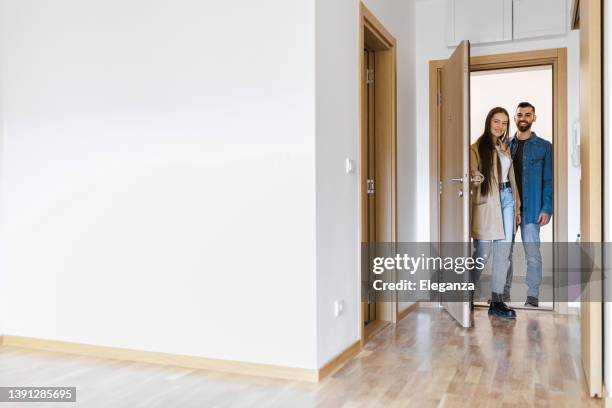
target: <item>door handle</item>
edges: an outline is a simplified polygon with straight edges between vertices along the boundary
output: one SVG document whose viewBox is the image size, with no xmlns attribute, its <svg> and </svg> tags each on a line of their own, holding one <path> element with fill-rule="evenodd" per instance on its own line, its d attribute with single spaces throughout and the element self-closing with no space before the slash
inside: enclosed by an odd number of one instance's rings
<svg viewBox="0 0 612 408">
<path fill-rule="evenodd" d="M 452 178 L 451 177 L 450 182 L 463 183 L 463 178 Z"/>
</svg>

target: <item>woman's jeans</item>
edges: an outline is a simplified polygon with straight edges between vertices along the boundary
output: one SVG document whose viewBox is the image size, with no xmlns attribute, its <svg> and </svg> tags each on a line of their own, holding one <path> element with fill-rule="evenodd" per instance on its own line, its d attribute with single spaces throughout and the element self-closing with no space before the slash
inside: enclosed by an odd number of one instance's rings
<svg viewBox="0 0 612 408">
<path fill-rule="evenodd" d="M 480 296 L 480 276 L 484 267 L 488 261 L 492 254 L 492 268 L 491 291 L 497 294 L 503 294 L 511 264 L 512 244 L 514 232 L 515 218 L 514 198 L 510 187 L 499 190 L 500 196 L 503 223 L 505 238 L 501 240 L 474 240 L 474 251 L 473 258 L 475 259 L 479 257 L 484 259 L 483 268 L 475 267 L 472 271 L 472 282 L 474 282 L 476 287 L 475 300 Z"/>
</svg>

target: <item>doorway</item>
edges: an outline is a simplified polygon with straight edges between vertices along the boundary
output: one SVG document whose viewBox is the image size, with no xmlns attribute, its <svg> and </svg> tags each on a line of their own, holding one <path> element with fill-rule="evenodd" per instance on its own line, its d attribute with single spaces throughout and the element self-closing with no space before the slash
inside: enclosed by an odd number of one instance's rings
<svg viewBox="0 0 612 408">
<path fill-rule="evenodd" d="M 552 89 L 550 123 L 554 159 L 553 164 L 553 209 L 554 213 L 549 229 L 554 242 L 567 242 L 567 170 L 567 65 L 566 48 L 554 49 L 474 57 L 470 57 L 469 68 L 471 81 L 486 83 L 487 75 L 530 75 L 550 75 L 550 88 Z M 439 123 L 441 92 L 440 81 L 442 70 L 447 60 L 430 61 L 430 200 L 432 212 L 431 242 L 437 242 L 440 238 L 440 222 L 439 191 L 440 171 L 438 158 L 440 149 Z M 550 305 L 555 312 L 567 314 L 567 303 L 556 301 L 561 280 L 549 275 L 548 279 L 554 302 Z M 483 130 L 477 127 L 482 127 L 483 120 L 472 124 L 470 137 Z M 559 258 L 562 254 L 552 252 L 549 256 L 553 264 L 562 264 Z M 523 292 L 524 288 L 512 285 Z M 497 107 L 497 103 L 486 108 Z M 507 109 L 514 109 L 511 105 Z M 512 117 L 513 112 L 509 112 Z"/>
<path fill-rule="evenodd" d="M 514 111 L 519 103 L 526 101 L 535 106 L 537 119 L 530 129 L 543 139 L 554 145 L 553 118 L 553 65 L 539 65 L 524 67 L 476 71 L 470 72 L 471 121 L 470 144 L 475 143 L 482 133 L 487 113 L 492 107 L 499 106 L 506 108 L 510 116 L 509 127 L 509 134 L 512 138 L 517 130 L 513 119 Z M 540 229 L 542 265 L 542 279 L 540 290 L 541 301 L 538 310 L 553 310 L 554 277 L 552 271 L 553 259 L 552 255 L 553 231 L 553 224 L 549 223 Z M 513 252 L 512 275 L 512 283 L 509 306 L 518 309 L 524 308 L 525 288 L 524 284 L 527 273 L 527 262 L 519 228 L 516 234 Z M 481 276 L 481 284 L 485 294 L 490 293 L 491 263 L 488 264 Z M 488 307 L 487 299 L 480 299 L 476 306 Z"/>
<path fill-rule="evenodd" d="M 397 186 L 396 163 L 396 41 L 378 20 L 362 3 L 360 9 L 360 104 L 360 188 L 362 263 L 368 264 L 370 255 L 368 251 L 373 243 L 397 243 Z M 396 299 L 379 301 L 372 289 L 371 281 L 373 278 L 367 268 L 361 268 L 363 275 L 359 278 L 363 286 L 360 313 L 360 332 L 362 344 L 389 324 L 396 322 L 398 317 L 398 304 Z"/>
</svg>

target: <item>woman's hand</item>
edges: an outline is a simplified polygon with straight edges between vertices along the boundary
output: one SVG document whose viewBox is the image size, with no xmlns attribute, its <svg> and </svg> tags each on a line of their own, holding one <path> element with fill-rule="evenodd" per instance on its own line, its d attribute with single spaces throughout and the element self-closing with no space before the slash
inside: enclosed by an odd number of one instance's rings
<svg viewBox="0 0 612 408">
<path fill-rule="evenodd" d="M 518 227 L 521 223 L 521 216 L 522 215 L 518 214 L 516 216 L 516 224 Z"/>
<path fill-rule="evenodd" d="M 480 185 L 484 180 L 484 176 L 479 172 L 473 172 L 471 176 L 471 180 L 470 180 L 473 185 Z"/>
</svg>

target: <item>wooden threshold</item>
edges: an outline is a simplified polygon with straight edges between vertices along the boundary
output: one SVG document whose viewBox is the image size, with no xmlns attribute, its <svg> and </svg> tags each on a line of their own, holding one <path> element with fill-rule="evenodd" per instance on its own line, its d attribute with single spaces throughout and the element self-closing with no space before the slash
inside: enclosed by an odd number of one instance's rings
<svg viewBox="0 0 612 408">
<path fill-rule="evenodd" d="M 404 318 L 417 309 L 419 305 L 418 302 L 414 302 L 413 304 L 408 307 L 404 310 L 400 312 L 399 312 L 397 320 L 398 323 Z"/>
<path fill-rule="evenodd" d="M 377 334 L 389 325 L 392 323 L 390 321 L 376 320 L 365 325 L 364 330 L 364 341 L 368 340 Z"/>
</svg>

